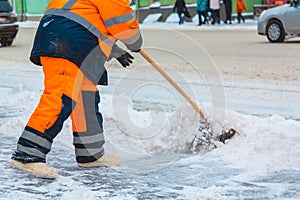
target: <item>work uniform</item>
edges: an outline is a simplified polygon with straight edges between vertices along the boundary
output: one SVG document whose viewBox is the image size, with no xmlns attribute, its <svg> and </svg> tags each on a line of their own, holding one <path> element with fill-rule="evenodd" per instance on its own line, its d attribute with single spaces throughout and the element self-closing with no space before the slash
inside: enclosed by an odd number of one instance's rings
<svg viewBox="0 0 300 200">
<path fill-rule="evenodd" d="M 103 84 L 107 83 L 104 65 L 110 56 L 112 48 L 118 40 L 124 43 L 129 50 L 137 51 L 141 48 L 142 40 L 138 24 L 129 5 L 129 0 L 52 0 L 49 4 L 37 30 L 30 59 L 33 63 L 43 66 L 44 78 L 44 90 L 39 103 L 29 120 L 23 132 L 18 141 L 17 150 L 12 158 L 24 163 L 33 162 L 46 162 L 46 156 L 51 149 L 53 140 L 61 130 L 65 120 L 71 116 L 76 159 L 79 163 L 92 162 L 102 157 L 104 153 L 103 121 L 98 105 L 100 101 L 99 91 L 96 86 L 100 79 Z"/>
</svg>

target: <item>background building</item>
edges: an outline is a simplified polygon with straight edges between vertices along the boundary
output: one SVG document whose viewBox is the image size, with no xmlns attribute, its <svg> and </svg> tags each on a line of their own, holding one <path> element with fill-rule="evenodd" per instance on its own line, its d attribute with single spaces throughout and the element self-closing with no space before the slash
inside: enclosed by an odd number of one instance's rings
<svg viewBox="0 0 300 200">
<path fill-rule="evenodd" d="M 37 16 L 41 16 L 44 12 L 46 7 L 50 1 L 51 0 L 9 0 L 11 3 L 16 13 L 20 16 L 33 17 Z"/>
</svg>

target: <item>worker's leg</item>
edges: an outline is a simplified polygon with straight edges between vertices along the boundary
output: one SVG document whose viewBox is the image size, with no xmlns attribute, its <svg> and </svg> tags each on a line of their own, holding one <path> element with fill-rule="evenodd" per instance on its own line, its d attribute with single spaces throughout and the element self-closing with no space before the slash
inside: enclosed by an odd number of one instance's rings
<svg viewBox="0 0 300 200">
<path fill-rule="evenodd" d="M 76 160 L 80 163 L 92 162 L 100 158 L 104 153 L 103 144 L 104 146 L 103 127 L 102 129 L 103 120 L 102 116 L 99 110 L 98 104 L 100 103 L 100 99 L 99 92 L 96 86 L 90 80 L 85 77 L 81 86 L 81 89 L 77 103 L 71 116 L 72 122 L 74 140 L 73 143 L 75 147 Z"/>
<path fill-rule="evenodd" d="M 103 119 L 99 109 L 100 98 L 98 88 L 86 77 L 84 77 L 83 82 L 81 86 L 81 91 L 76 105 L 71 115 L 72 122 L 73 134 L 74 138 L 73 143 L 75 147 L 76 160 L 77 160 L 79 166 L 84 167 L 91 167 L 114 166 L 120 164 L 120 158 L 117 156 L 106 154 L 104 154 L 104 150 L 103 146 L 105 141 L 104 142 L 103 127 Z"/>
<path fill-rule="evenodd" d="M 22 163 L 39 162 L 46 162 L 46 156 L 51 149 L 52 143 L 57 134 L 61 131 L 64 121 L 68 118 L 76 104 L 81 84 L 83 79 L 83 75 L 77 66 L 73 63 L 65 59 L 58 58 L 42 57 L 41 62 L 43 66 L 44 76 L 44 91 L 40 99 L 40 102 L 31 116 L 17 144 L 17 150 L 12 158 L 21 161 Z"/>
</svg>

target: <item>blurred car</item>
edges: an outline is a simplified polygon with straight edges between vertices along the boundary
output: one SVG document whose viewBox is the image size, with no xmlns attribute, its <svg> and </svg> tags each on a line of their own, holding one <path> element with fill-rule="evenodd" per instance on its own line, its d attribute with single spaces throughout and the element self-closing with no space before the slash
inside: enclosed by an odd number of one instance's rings
<svg viewBox="0 0 300 200">
<path fill-rule="evenodd" d="M 19 27 L 17 23 L 16 25 L 17 19 L 17 18 L 13 11 L 13 10 L 10 4 L 7 0 L 0 0 L 0 45 L 3 46 L 8 46 L 12 45 L 13 41 L 13 40 L 16 36 Z"/>
<path fill-rule="evenodd" d="M 262 12 L 259 18 L 257 28 L 258 34 L 262 35 L 266 35 L 269 41 L 273 43 L 278 42 L 282 42 L 286 39 L 294 37 L 300 36 L 300 5 L 299 0 L 292 0 L 291 3 L 276 7 L 265 10 Z"/>
</svg>

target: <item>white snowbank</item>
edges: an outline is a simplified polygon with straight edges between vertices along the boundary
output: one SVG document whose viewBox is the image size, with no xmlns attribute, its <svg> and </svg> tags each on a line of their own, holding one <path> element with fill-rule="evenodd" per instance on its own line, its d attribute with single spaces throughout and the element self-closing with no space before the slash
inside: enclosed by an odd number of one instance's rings
<svg viewBox="0 0 300 200">
<path fill-rule="evenodd" d="M 122 97 L 114 97 L 107 95 L 102 95 L 101 110 L 104 116 L 104 122 L 107 151 L 113 152 L 126 157 L 135 156 L 145 156 L 158 153 L 181 152 L 185 150 L 198 132 L 199 124 L 197 115 L 191 107 L 180 107 L 177 112 L 170 112 L 160 111 L 154 112 L 142 111 L 144 112 L 134 110 Z M 300 122 L 286 119 L 276 115 L 270 117 L 264 118 L 239 114 L 233 111 L 226 111 L 225 122 L 220 122 L 227 129 L 232 127 L 240 133 L 232 139 L 227 140 L 225 146 L 221 143 L 217 143 L 218 147 L 206 155 L 219 160 L 218 162 L 231 163 L 233 167 L 242 168 L 257 171 L 270 171 L 299 169 L 300 163 Z M 1 95 L 5 94 L 5 98 L 1 97 L 0 104 L 0 108 L 9 113 L 11 108 L 18 107 L 22 107 L 23 111 L 5 122 L 0 124 L 0 133 L 9 133 L 15 137 L 19 137 L 32 111 L 36 105 L 39 98 L 40 93 L 13 88 L 5 93 L 1 93 Z M 66 148 L 73 148 L 71 135 L 71 122 L 68 120 L 54 144 Z M 200 106 L 209 113 L 214 107 L 209 104 L 204 104 Z M 13 101 L 8 101 L 4 99 L 10 99 Z M 116 100 L 113 98 L 122 98 Z"/>
<path fill-rule="evenodd" d="M 25 28 L 37 28 L 39 24 L 39 21 L 26 21 L 24 22 L 18 22 L 16 23 L 20 26 L 18 27 Z"/>
</svg>

